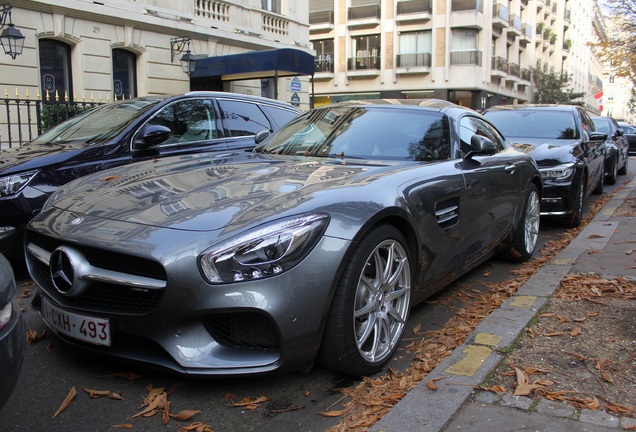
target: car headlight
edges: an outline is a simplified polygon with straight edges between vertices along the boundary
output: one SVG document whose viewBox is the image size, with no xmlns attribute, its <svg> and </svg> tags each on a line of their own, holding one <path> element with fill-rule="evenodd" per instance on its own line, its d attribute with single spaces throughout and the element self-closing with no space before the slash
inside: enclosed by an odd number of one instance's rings
<svg viewBox="0 0 636 432">
<path fill-rule="evenodd" d="M 541 177 L 545 180 L 565 180 L 573 176 L 575 169 L 574 163 L 570 163 L 546 168 L 540 168 Z"/>
<path fill-rule="evenodd" d="M 199 257 L 200 267 L 204 277 L 209 283 L 217 284 L 246 281 L 267 278 L 289 270 L 301 261 L 314 247 L 324 232 L 330 217 L 326 214 L 309 214 L 277 221 L 254 229 L 237 237 L 231 238 L 213 246 Z"/>
<path fill-rule="evenodd" d="M 38 171 L 32 171 L 1 177 L 0 178 L 0 197 L 5 196 L 9 196 L 15 194 L 19 192 L 34 178 Z"/>
</svg>

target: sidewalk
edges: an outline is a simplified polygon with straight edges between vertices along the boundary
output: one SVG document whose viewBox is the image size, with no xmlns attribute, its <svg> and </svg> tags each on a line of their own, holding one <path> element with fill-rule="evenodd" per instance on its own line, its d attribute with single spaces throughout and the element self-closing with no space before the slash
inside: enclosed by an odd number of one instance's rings
<svg viewBox="0 0 636 432">
<path fill-rule="evenodd" d="M 518 292 L 484 320 L 452 354 L 438 365 L 418 386 L 411 391 L 386 415 L 369 430 L 373 432 L 416 431 L 430 432 L 447 431 L 483 431 L 486 424 L 489 430 L 508 431 L 528 430 L 545 432 L 554 431 L 615 431 L 625 428 L 636 428 L 636 419 L 612 416 L 602 411 L 584 410 L 578 413 L 571 405 L 543 400 L 537 406 L 531 398 L 506 395 L 502 398 L 494 393 L 483 391 L 475 392 L 474 388 L 483 382 L 503 358 L 496 350 L 510 346 L 553 293 L 567 274 L 594 272 L 603 276 L 622 276 L 636 281 L 636 266 L 625 266 L 627 251 L 634 248 L 636 241 L 636 216 L 618 217 L 614 213 L 629 197 L 636 198 L 636 177 L 611 199 L 606 204 L 570 244 L 525 283 Z M 426 382 L 440 377 L 448 377 L 436 382 L 439 390 L 433 391 L 426 388 Z M 602 253 L 588 254 L 591 249 Z"/>
</svg>

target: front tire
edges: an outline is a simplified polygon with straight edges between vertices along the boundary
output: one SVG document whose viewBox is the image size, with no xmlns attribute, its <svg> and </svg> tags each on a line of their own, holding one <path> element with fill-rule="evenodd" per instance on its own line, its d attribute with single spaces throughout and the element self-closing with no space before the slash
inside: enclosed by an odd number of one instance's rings
<svg viewBox="0 0 636 432">
<path fill-rule="evenodd" d="M 609 185 L 613 185 L 616 183 L 618 172 L 618 153 L 614 159 L 613 157 L 613 160 L 607 176 L 605 176 L 605 183 Z"/>
<path fill-rule="evenodd" d="M 524 262 L 529 260 L 535 252 L 538 243 L 540 219 L 540 199 L 537 187 L 533 184 L 529 189 L 523 210 L 523 214 L 515 230 L 515 236 L 509 248 L 506 252 L 505 257 L 510 260 L 516 262 Z"/>
<path fill-rule="evenodd" d="M 382 225 L 373 229 L 363 238 L 347 264 L 335 293 L 329 313 L 319 355 L 321 361 L 327 368 L 347 374 L 357 376 L 374 374 L 379 371 L 390 359 L 397 348 L 402 336 L 408 315 L 410 303 L 412 273 L 407 243 L 401 232 L 391 225 Z"/>
<path fill-rule="evenodd" d="M 583 174 L 578 185 L 574 204 L 573 208 L 572 213 L 566 221 L 565 225 L 570 228 L 578 227 L 582 223 L 584 202 L 585 194 L 585 188 L 586 178 Z"/>
<path fill-rule="evenodd" d="M 629 156 L 625 157 L 623 166 L 618 170 L 618 174 L 621 175 L 626 175 L 628 170 L 628 166 Z"/>
</svg>

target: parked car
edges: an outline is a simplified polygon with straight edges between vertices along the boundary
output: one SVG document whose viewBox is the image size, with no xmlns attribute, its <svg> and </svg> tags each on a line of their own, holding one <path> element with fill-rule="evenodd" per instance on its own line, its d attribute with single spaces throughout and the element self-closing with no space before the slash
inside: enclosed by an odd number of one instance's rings
<svg viewBox="0 0 636 432">
<path fill-rule="evenodd" d="M 275 131 L 301 112 L 289 104 L 269 99 L 221 92 L 193 92 L 183 95 L 162 95 L 142 97 L 106 104 L 80 114 L 46 132 L 27 145 L 18 148 L 3 150 L 0 154 L 0 234 L 11 238 L 7 249 L 0 250 L 13 260 L 21 260 L 23 256 L 22 243 L 22 232 L 28 221 L 39 212 L 46 199 L 60 186 L 75 178 L 116 166 L 173 155 L 206 151 L 226 152 L 251 149 L 255 146 L 254 135 L 261 130 Z"/>
<path fill-rule="evenodd" d="M 605 142 L 606 151 L 605 168 L 605 183 L 612 185 L 616 183 L 617 175 L 624 175 L 627 173 L 629 157 L 629 144 L 618 124 L 616 120 L 610 117 L 592 115 L 591 117 L 597 131 L 607 134 L 607 138 Z"/>
<path fill-rule="evenodd" d="M 542 174 L 544 189 L 541 205 L 541 214 L 559 219 L 570 227 L 579 226 L 582 220 L 584 202 L 590 193 L 601 194 L 604 186 L 605 142 L 607 135 L 596 131 L 594 124 L 588 113 L 582 107 L 566 105 L 541 105 L 526 104 L 498 106 L 492 107 L 484 112 L 485 117 L 491 121 L 513 146 L 530 154 L 536 161 Z"/>
<path fill-rule="evenodd" d="M 623 132 L 625 137 L 628 141 L 629 145 L 629 155 L 636 155 L 636 126 L 630 124 L 625 122 L 618 122 L 619 126 Z"/>
<path fill-rule="evenodd" d="M 25 325 L 21 310 L 16 301 L 16 286 L 11 265 L 4 256 L 0 253 L 0 370 L 2 374 L 0 381 L 0 410 L 4 406 L 15 388 L 25 358 L 26 338 Z"/>
<path fill-rule="evenodd" d="M 216 375 L 249 374 L 308 368 L 317 357 L 326 367 L 349 374 L 364 375 L 376 372 L 392 357 L 402 336 L 410 307 L 498 252 L 517 262 L 529 259 L 535 251 L 539 229 L 540 173 L 531 157 L 508 146 L 496 129 L 477 112 L 443 101 L 395 101 L 387 102 L 333 104 L 306 112 L 269 137 L 249 157 L 180 156 L 113 170 L 79 179 L 59 189 L 27 227 L 27 267 L 40 288 L 41 313 L 46 323 L 68 342 L 94 351 L 183 373 Z"/>
</svg>

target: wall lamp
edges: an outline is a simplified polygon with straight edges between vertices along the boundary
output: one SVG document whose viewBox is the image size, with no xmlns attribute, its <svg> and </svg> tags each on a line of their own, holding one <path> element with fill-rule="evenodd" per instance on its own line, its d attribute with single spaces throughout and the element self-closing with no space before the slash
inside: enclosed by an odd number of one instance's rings
<svg viewBox="0 0 636 432">
<path fill-rule="evenodd" d="M 10 56 L 15 60 L 16 56 L 22 54 L 25 38 L 20 31 L 16 28 L 12 22 L 11 12 L 12 8 L 12 4 L 0 4 L 0 29 L 5 28 L 0 35 L 0 44 L 3 48 L 5 53 Z M 7 17 L 9 22 L 7 25 Z"/>
<path fill-rule="evenodd" d="M 185 74 L 190 75 L 195 71 L 198 58 L 196 55 L 191 54 L 190 49 L 190 37 L 178 37 L 174 38 L 171 38 L 170 42 L 171 44 L 171 62 L 173 61 L 175 56 L 185 52 L 180 59 L 182 69 Z"/>
</svg>

